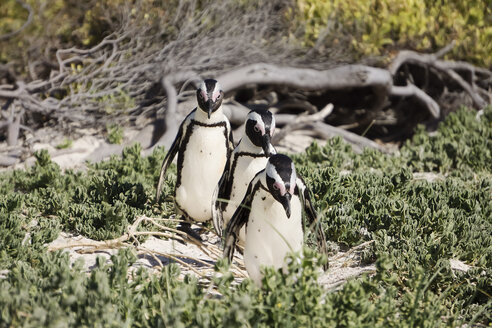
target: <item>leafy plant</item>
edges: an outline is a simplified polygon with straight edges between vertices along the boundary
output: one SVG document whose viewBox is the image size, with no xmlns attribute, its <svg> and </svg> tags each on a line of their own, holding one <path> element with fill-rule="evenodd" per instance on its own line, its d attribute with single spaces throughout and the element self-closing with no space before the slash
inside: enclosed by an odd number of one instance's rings
<svg viewBox="0 0 492 328">
<path fill-rule="evenodd" d="M 456 40 L 458 45 L 452 52 L 453 58 L 468 60 L 480 65 L 487 66 L 492 63 L 492 8 L 483 1 L 468 1 L 444 0 L 439 2 L 424 0 L 401 1 L 395 0 L 366 0 L 362 1 L 352 0 L 347 1 L 337 0 L 331 1 L 297 0 L 298 11 L 291 14 L 298 19 L 293 21 L 295 26 L 303 26 L 304 30 L 303 41 L 305 45 L 313 45 L 320 37 L 325 39 L 325 44 L 332 45 L 346 41 L 358 55 L 391 55 L 391 51 L 395 48 L 410 48 L 422 51 L 435 51 Z"/>
<path fill-rule="evenodd" d="M 56 146 L 57 149 L 66 149 L 71 147 L 73 143 L 74 142 L 70 139 L 65 138 L 61 143 Z"/>
<path fill-rule="evenodd" d="M 112 124 L 114 125 L 109 125 L 105 128 L 107 128 L 107 138 L 109 143 L 114 144 L 119 144 L 122 142 L 123 138 L 123 128 L 120 126 L 116 125 Z"/>
<path fill-rule="evenodd" d="M 397 156 L 385 155 L 369 149 L 357 155 L 339 138 L 330 139 L 324 147 L 314 143 L 304 154 L 293 156 L 297 169 L 309 185 L 328 239 L 344 248 L 374 239 L 371 247 L 364 252 L 362 261 L 375 262 L 377 273 L 349 280 L 340 290 L 325 291 L 318 283 L 320 255 L 307 248 L 302 258 L 291 256 L 287 274 L 268 268 L 264 269 L 263 285 L 260 289 L 247 279 L 237 286 L 224 261 L 216 263 L 216 276 L 206 286 L 194 276 L 181 277 L 177 265 L 166 265 L 158 275 L 144 269 L 129 268 L 137 259 L 132 249 L 123 249 L 107 263 L 100 258 L 91 274 L 84 273 L 80 261 L 71 264 L 67 254 L 61 252 L 47 253 L 45 245 L 54 239 L 60 231 L 72 231 L 98 240 L 119 237 L 139 214 L 167 216 L 173 212 L 172 197 L 165 197 L 159 204 L 152 204 L 160 166 L 165 153 L 161 148 L 143 159 L 139 145 L 126 148 L 121 157 L 113 157 L 108 161 L 89 165 L 86 172 L 61 171 L 44 150 L 36 154 L 37 160 L 32 168 L 1 173 L 0 185 L 0 327 L 21 326 L 133 326 L 214 327 L 218 326 L 295 327 L 457 327 L 466 323 L 488 325 L 492 322 L 492 269 L 492 176 L 490 145 L 492 141 L 492 108 L 487 108 L 481 117 L 465 108 L 449 116 L 431 136 L 420 127 L 413 139 L 404 145 Z M 176 167 L 172 164 L 163 193 L 170 196 L 175 182 Z M 449 259 L 461 260 L 471 266 L 466 272 L 452 270 Z M 430 175 L 433 179 L 421 179 L 423 173 Z M 213 289 L 220 293 L 219 297 L 209 291 Z"/>
</svg>

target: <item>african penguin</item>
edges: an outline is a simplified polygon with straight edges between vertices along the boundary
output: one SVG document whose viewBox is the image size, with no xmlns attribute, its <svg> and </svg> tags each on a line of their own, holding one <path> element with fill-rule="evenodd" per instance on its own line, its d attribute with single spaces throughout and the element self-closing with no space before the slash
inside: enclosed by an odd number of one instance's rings
<svg viewBox="0 0 492 328">
<path fill-rule="evenodd" d="M 245 124 L 245 134 L 234 150 L 230 158 L 219 183 L 217 199 L 214 207 L 212 210 L 214 227 L 218 235 L 222 237 L 222 232 L 245 195 L 248 186 L 251 181 L 258 172 L 265 168 L 269 156 L 276 153 L 276 149 L 272 146 L 271 141 L 275 128 L 275 119 L 272 113 L 267 110 L 253 110 L 248 113 Z M 244 227 L 240 233 L 239 241 L 243 246 L 245 240 Z"/>
<path fill-rule="evenodd" d="M 177 178 L 175 192 L 175 205 L 178 213 L 182 215 L 187 223 L 181 224 L 180 228 L 196 238 L 200 237 L 190 229 L 190 222 L 203 222 L 211 219 L 212 196 L 222 174 L 233 147 L 233 140 L 230 124 L 221 107 L 224 94 L 218 82 L 212 79 L 206 79 L 201 84 L 197 91 L 198 108 L 193 109 L 180 125 L 178 133 L 167 154 L 162 164 L 157 190 L 156 201 L 159 201 L 166 170 L 177 154 Z"/>
<path fill-rule="evenodd" d="M 241 204 L 237 209 L 227 225 L 225 233 L 225 240 L 224 255 L 231 263 L 239 232 L 243 225 L 246 225 L 246 236 L 244 254 L 244 262 L 249 275 L 256 284 L 261 286 L 262 276 L 260 270 L 261 266 L 272 266 L 277 269 L 286 267 L 284 259 L 289 252 L 297 252 L 302 250 L 304 236 L 303 227 L 303 210 L 304 208 L 310 226 L 315 228 L 319 247 L 326 254 L 326 242 L 324 233 L 320 226 L 310 199 L 308 190 L 302 179 L 297 175 L 293 162 L 287 155 L 275 154 L 269 158 L 265 169 L 257 173 L 251 182 Z"/>
</svg>

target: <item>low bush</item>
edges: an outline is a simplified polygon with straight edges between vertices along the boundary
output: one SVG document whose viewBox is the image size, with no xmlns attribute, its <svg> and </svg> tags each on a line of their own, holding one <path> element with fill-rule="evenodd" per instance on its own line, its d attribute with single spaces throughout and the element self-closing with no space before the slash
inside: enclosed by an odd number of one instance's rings
<svg viewBox="0 0 492 328">
<path fill-rule="evenodd" d="M 457 44 L 451 56 L 456 59 L 466 60 L 482 66 L 490 66 L 492 62 L 492 7 L 486 2 L 478 0 L 465 2 L 454 0 L 433 1 L 425 0 L 402 1 L 394 0 L 366 0 L 362 1 L 352 0 L 319 1 L 315 0 L 297 0 L 298 11 L 292 15 L 298 18 L 294 22 L 294 28 L 304 27 L 303 41 L 305 45 L 314 45 L 320 37 L 321 43 L 329 48 L 345 42 L 359 55 L 390 55 L 394 49 L 408 48 L 426 52 L 431 51 L 436 51 L 455 40 Z"/>
<path fill-rule="evenodd" d="M 167 196 L 158 204 L 152 204 L 161 162 L 165 153 L 161 148 L 145 159 L 140 156 L 140 147 L 136 145 L 126 149 L 123 155 L 98 164 L 91 164 L 86 172 L 61 171 L 45 152 L 37 153 L 37 163 L 31 168 L 0 174 L 0 327 L 74 326 L 205 327 L 225 326 L 290 327 L 454 327 L 476 323 L 491 324 L 492 266 L 492 178 L 490 146 L 492 142 L 492 108 L 488 108 L 478 119 L 475 112 L 465 109 L 450 115 L 432 136 L 420 129 L 412 140 L 405 144 L 398 155 L 385 155 L 369 149 L 357 155 L 339 138 L 331 139 L 324 147 L 314 144 L 303 154 L 293 156 L 297 168 L 310 187 L 328 239 L 344 248 L 374 239 L 371 247 L 364 252 L 362 261 L 376 263 L 376 273 L 349 280 L 340 290 L 326 291 L 317 284 L 319 255 L 308 248 L 300 261 L 291 261 L 288 275 L 266 268 L 262 289 L 258 288 L 248 279 L 234 286 L 232 274 L 221 260 L 217 263 L 212 285 L 204 285 L 193 276 L 179 277 L 179 268 L 174 265 L 166 266 L 159 275 L 143 269 L 128 268 L 137 259 L 132 249 L 123 249 L 108 263 L 99 258 L 95 269 L 87 275 L 80 262 L 71 265 L 67 254 L 62 252 L 46 252 L 46 244 L 56 238 L 59 231 L 70 231 L 96 239 L 114 238 L 122 234 L 137 214 L 168 216 L 173 212 L 171 195 L 176 172 L 172 164 L 164 192 Z M 467 272 L 452 270 L 449 259 L 461 260 L 471 266 Z M 214 285 L 221 296 L 208 293 Z M 421 179 L 423 172 L 433 179 Z"/>
</svg>

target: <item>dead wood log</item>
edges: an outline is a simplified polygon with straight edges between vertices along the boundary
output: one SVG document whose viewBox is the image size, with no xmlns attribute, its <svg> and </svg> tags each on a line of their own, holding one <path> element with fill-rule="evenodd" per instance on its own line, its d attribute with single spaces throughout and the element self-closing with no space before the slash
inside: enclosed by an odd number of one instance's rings
<svg viewBox="0 0 492 328">
<path fill-rule="evenodd" d="M 435 54 L 423 54 L 408 50 L 400 51 L 389 66 L 389 71 L 394 77 L 402 65 L 407 64 L 411 64 L 423 66 L 427 68 L 431 67 L 445 75 L 449 79 L 456 83 L 469 95 L 473 102 L 474 106 L 478 109 L 485 107 L 488 103 L 479 94 L 484 92 L 488 94 L 487 90 L 484 90 L 476 84 L 476 73 L 489 77 L 492 76 L 492 72 L 475 67 L 468 63 L 445 61 L 438 59 L 442 56 L 454 46 L 454 42 Z M 469 71 L 472 77 L 470 83 L 466 81 L 455 71 L 459 69 Z M 426 101 L 425 98 L 419 98 Z"/>
<path fill-rule="evenodd" d="M 19 160 L 18 158 L 6 155 L 4 155 L 0 154 L 0 167 L 8 167 L 17 163 Z"/>
<path fill-rule="evenodd" d="M 438 104 L 434 100 L 422 90 L 409 82 L 407 86 L 392 86 L 391 92 L 391 96 L 408 97 L 414 96 L 425 105 L 433 117 L 437 119 L 440 115 L 440 108 Z"/>
<path fill-rule="evenodd" d="M 330 103 L 324 108 L 320 111 L 314 114 L 310 115 L 303 116 L 301 115 L 297 117 L 292 121 L 285 126 L 273 136 L 272 141 L 273 144 L 277 144 L 281 140 L 290 133 L 295 130 L 297 130 L 308 123 L 316 122 L 321 121 L 330 114 L 333 110 L 333 104 Z"/>
<path fill-rule="evenodd" d="M 322 71 L 305 68 L 284 67 L 263 63 L 259 63 L 239 68 L 221 75 L 217 78 L 221 83 L 225 92 L 229 92 L 244 86 L 253 84 L 260 85 L 268 84 L 273 85 L 286 86 L 308 91 L 331 90 L 341 90 L 367 87 L 372 88 L 377 99 L 375 107 L 381 107 L 387 100 L 389 96 L 394 96 L 403 97 L 412 96 L 418 99 L 434 117 L 439 117 L 440 113 L 439 106 L 434 102 L 429 100 L 430 97 L 416 87 L 412 87 L 405 89 L 393 87 L 393 78 L 389 71 L 384 69 L 360 65 L 346 65 Z"/>
<path fill-rule="evenodd" d="M 258 63 L 239 68 L 228 72 L 219 76 L 218 79 L 223 87 L 225 93 L 249 84 L 268 84 L 288 86 L 304 90 L 337 90 L 358 87 L 372 87 L 388 91 L 391 89 L 392 81 L 389 72 L 383 69 L 361 65 L 350 65 L 342 66 L 322 71 L 312 69 L 288 67 L 284 67 L 263 63 Z"/>
<path fill-rule="evenodd" d="M 365 147 L 376 149 L 384 153 L 391 153 L 391 150 L 367 138 L 361 136 L 352 132 L 332 126 L 322 122 L 317 122 L 315 123 L 310 123 L 305 127 L 318 135 L 319 138 L 326 139 L 332 138 L 336 136 L 340 136 L 348 143 L 352 146 L 353 150 L 357 153 L 361 153 Z"/>
</svg>

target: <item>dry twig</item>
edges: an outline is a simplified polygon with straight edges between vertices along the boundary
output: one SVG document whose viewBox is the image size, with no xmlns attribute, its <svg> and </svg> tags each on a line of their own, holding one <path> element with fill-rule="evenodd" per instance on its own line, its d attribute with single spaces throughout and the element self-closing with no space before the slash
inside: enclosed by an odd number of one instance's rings
<svg viewBox="0 0 492 328">
<path fill-rule="evenodd" d="M 140 245 L 136 237 L 145 235 L 173 239 L 180 242 L 188 242 L 194 244 L 205 254 L 215 261 L 222 257 L 222 253 L 215 244 L 201 243 L 188 237 L 187 234 L 179 230 L 168 227 L 156 222 L 163 221 L 167 219 L 157 219 L 141 216 L 136 219 L 134 223 L 128 227 L 127 233 L 117 238 L 109 240 L 101 241 L 87 240 L 89 241 L 71 241 L 67 243 L 49 246 L 47 251 L 55 251 L 70 248 L 82 248 L 76 251 L 82 253 L 91 253 L 105 249 L 115 249 L 123 247 L 135 247 L 137 252 L 149 255 L 162 267 L 162 263 L 157 256 L 164 257 L 179 263 L 203 278 L 209 277 L 198 270 L 192 265 L 181 259 L 184 258 L 191 260 L 204 266 L 211 270 L 213 269 L 213 264 L 204 261 L 198 258 L 184 254 L 176 254 L 149 249 Z M 145 222 L 151 223 L 162 231 L 137 231 L 140 225 Z M 242 267 L 235 265 L 231 265 L 236 276 L 243 278 L 247 276 L 244 270 L 244 266 L 240 260 L 239 262 Z"/>
</svg>

